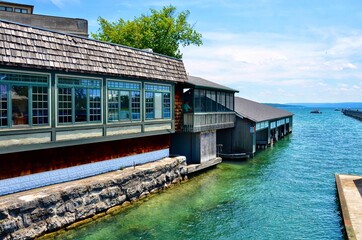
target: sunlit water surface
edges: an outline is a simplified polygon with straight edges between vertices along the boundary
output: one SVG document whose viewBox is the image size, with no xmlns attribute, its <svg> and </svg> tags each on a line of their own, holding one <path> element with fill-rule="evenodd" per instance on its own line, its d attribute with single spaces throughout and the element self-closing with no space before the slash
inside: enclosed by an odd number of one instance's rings
<svg viewBox="0 0 362 240">
<path fill-rule="evenodd" d="M 335 184 L 335 173 L 362 174 L 362 122 L 348 117 L 333 109 L 321 109 L 322 114 L 310 114 L 310 108 L 287 108 L 295 114 L 293 133 L 270 148 L 257 154 L 255 158 L 240 163 L 225 162 L 210 170 L 200 174 L 181 184 L 134 205 L 115 216 L 107 217 L 61 235 L 59 239 L 183 239 L 343 239 L 343 232 Z"/>
</svg>

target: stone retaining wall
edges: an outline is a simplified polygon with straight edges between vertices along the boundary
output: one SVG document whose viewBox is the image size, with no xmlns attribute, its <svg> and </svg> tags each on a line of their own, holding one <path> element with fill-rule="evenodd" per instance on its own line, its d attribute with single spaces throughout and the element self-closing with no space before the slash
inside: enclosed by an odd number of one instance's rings
<svg viewBox="0 0 362 240">
<path fill-rule="evenodd" d="M 181 181 L 185 176 L 187 171 L 185 157 L 176 157 L 172 158 L 165 158 L 155 162 L 133 167 L 75 181 L 50 186 L 14 194 L 6 196 L 0 197 L 0 239 L 30 239 L 41 235 L 45 233 L 54 231 L 67 226 L 73 223 L 93 216 L 117 205 L 121 205 L 128 201 L 132 201 L 156 191 L 164 188 L 171 184 Z"/>
</svg>

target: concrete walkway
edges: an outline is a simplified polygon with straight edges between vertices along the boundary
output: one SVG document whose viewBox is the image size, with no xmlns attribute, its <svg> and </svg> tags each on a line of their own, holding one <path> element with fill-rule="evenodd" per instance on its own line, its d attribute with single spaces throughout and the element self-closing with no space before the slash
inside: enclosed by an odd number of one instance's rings
<svg viewBox="0 0 362 240">
<path fill-rule="evenodd" d="M 336 174 L 336 183 L 340 202 L 345 228 L 349 239 L 362 239 L 362 176 L 344 175 Z"/>
<path fill-rule="evenodd" d="M 187 174 L 188 174 L 200 171 L 207 168 L 214 166 L 221 163 L 222 162 L 222 158 L 218 157 L 215 158 L 199 164 L 188 164 L 187 167 Z"/>
</svg>

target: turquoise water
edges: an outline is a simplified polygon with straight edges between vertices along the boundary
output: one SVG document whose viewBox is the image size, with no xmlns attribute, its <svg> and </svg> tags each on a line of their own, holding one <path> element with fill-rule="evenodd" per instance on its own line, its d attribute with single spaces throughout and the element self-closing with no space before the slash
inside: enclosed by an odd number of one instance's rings
<svg viewBox="0 0 362 240">
<path fill-rule="evenodd" d="M 255 158 L 241 163 L 226 162 L 160 194 L 156 194 L 142 202 L 134 205 L 115 216 L 105 218 L 61 235 L 58 239 L 254 239 L 343 239 L 343 229 L 339 209 L 334 177 L 335 173 L 362 174 L 362 122 L 348 117 L 333 109 L 321 109 L 322 114 L 310 114 L 310 108 L 289 108 L 295 115 L 293 133 L 270 148 L 257 154 Z"/>
</svg>

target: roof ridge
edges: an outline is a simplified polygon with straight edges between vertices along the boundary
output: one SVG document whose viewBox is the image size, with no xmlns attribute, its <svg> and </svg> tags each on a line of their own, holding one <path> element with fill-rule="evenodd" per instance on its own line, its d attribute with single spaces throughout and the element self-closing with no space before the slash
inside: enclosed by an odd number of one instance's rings
<svg viewBox="0 0 362 240">
<path fill-rule="evenodd" d="M 142 52 L 150 54 L 168 58 L 182 62 L 182 59 L 180 59 L 162 54 L 154 52 L 151 52 L 145 49 L 141 49 L 124 45 L 108 42 L 101 41 L 96 39 L 89 38 L 81 36 L 54 30 L 31 25 L 29 25 L 4 19 L 0 18 L 0 22 L 3 22 L 20 26 L 25 27 L 36 29 L 41 31 L 50 32 L 67 36 L 74 37 L 90 41 L 98 42 L 99 43 L 108 44 L 114 46 L 122 47 L 124 48 Z"/>
</svg>

